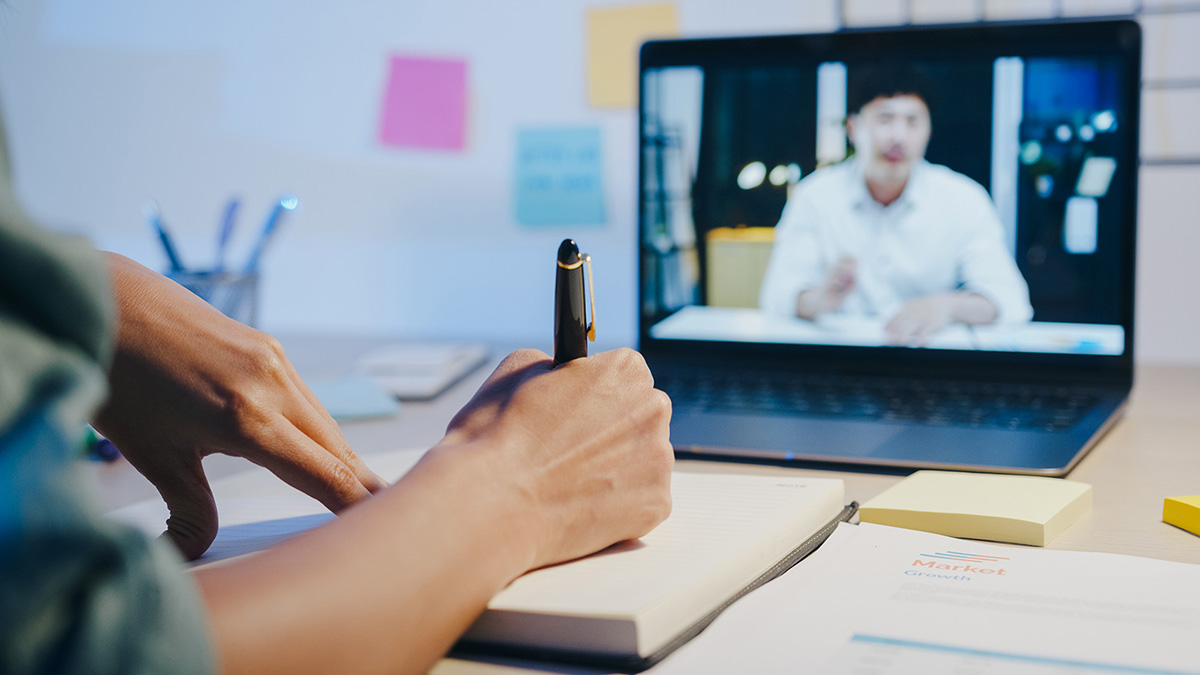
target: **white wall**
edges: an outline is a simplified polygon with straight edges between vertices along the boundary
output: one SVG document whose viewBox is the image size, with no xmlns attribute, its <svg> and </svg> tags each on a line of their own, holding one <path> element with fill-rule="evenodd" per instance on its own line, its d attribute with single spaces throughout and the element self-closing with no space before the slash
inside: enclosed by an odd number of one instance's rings
<svg viewBox="0 0 1200 675">
<path fill-rule="evenodd" d="M 602 342 L 628 345 L 635 340 L 636 123 L 633 109 L 592 109 L 586 104 L 585 11 L 612 3 L 595 0 L 350 0 L 338 3 L 290 0 L 109 0 L 9 0 L 0 7 L 0 88 L 21 198 L 34 215 L 52 227 L 86 232 L 99 245 L 162 268 L 162 256 L 140 217 L 140 206 L 149 195 L 157 198 L 190 262 L 210 258 L 222 204 L 232 193 L 243 196 L 242 249 L 275 197 L 287 190 L 300 196 L 301 208 L 282 230 L 265 262 L 262 325 L 270 331 L 391 333 L 435 337 L 490 337 L 547 348 L 550 342 L 550 260 L 561 237 L 574 236 L 595 258 Z M 679 0 L 680 29 L 686 36 L 819 31 L 854 25 L 1144 10 L 1146 32 L 1144 159 L 1161 161 L 1143 169 L 1138 304 L 1139 356 L 1149 362 L 1200 363 L 1199 230 L 1191 196 L 1200 188 L 1200 164 L 1168 164 L 1200 157 L 1195 121 L 1200 110 L 1200 5 L 1112 0 L 942 0 Z M 517 127 L 590 125 L 602 129 L 607 222 L 604 226 L 527 228 L 514 222 L 511 177 Z M 390 54 L 463 58 L 469 61 L 470 112 L 464 153 L 381 148 L 375 140 L 387 60 Z"/>
</svg>

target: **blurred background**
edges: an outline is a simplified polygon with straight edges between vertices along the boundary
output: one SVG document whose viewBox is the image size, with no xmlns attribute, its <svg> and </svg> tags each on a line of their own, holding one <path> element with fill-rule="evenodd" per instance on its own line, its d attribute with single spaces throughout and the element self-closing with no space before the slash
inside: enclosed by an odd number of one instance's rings
<svg viewBox="0 0 1200 675">
<path fill-rule="evenodd" d="M 1146 363 L 1200 363 L 1200 220 L 1195 209 L 1200 167 L 1200 2 L 1161 0 L 772 0 L 611 3 L 594 0 L 347 0 L 337 3 L 290 0 L 109 0 L 9 0 L 0 7 L 0 91 L 19 197 L 35 218 L 52 229 L 84 233 L 99 247 L 124 254 L 162 271 L 168 263 L 142 212 L 153 197 L 188 267 L 212 266 L 228 201 L 241 200 L 227 254 L 233 266 L 243 264 L 279 198 L 295 194 L 299 206 L 283 216 L 261 263 L 259 326 L 271 332 L 481 339 L 550 348 L 553 257 L 560 239 L 573 236 L 594 258 L 601 347 L 634 343 L 636 332 L 637 121 L 634 100 L 636 45 L 645 38 L 833 31 L 848 27 L 1134 14 L 1144 27 L 1136 356 Z"/>
</svg>

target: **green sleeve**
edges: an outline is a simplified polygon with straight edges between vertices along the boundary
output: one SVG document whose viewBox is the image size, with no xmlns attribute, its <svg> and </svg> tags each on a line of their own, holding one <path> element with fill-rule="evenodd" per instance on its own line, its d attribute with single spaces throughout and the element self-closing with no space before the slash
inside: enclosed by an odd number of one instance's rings
<svg viewBox="0 0 1200 675">
<path fill-rule="evenodd" d="M 0 672 L 12 675 L 43 673 L 104 673 L 132 675 L 156 673 L 205 674 L 214 670 L 204 606 L 193 580 L 171 545 L 107 520 L 91 507 L 86 485 L 69 458 L 72 443 L 60 433 L 48 409 L 42 408 L 23 417 L 0 438 L 0 585 Z"/>
<path fill-rule="evenodd" d="M 113 340 L 111 322 L 114 311 L 109 280 L 100 256 L 83 238 L 57 235 L 38 228 L 26 217 L 14 195 L 2 120 L 0 118 L 0 431 L 6 428 L 63 377 L 72 380 L 72 391 L 60 391 L 55 404 L 63 416 L 74 418 L 82 423 L 103 396 L 103 374 L 110 357 Z"/>
<path fill-rule="evenodd" d="M 17 675 L 28 673 L 210 673 L 214 667 L 204 607 L 193 580 L 171 545 L 108 521 L 98 511 L 72 456 L 82 427 L 106 393 L 105 374 L 112 347 L 112 303 L 107 275 L 99 254 L 81 239 L 51 234 L 33 226 L 19 208 L 11 188 L 7 155 L 0 127 L 0 674 Z"/>
</svg>

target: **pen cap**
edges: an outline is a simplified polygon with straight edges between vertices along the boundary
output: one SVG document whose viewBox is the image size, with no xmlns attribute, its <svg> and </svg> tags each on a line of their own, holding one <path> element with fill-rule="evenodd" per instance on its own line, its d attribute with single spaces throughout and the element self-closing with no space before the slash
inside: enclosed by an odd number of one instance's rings
<svg viewBox="0 0 1200 675">
<path fill-rule="evenodd" d="M 585 300 L 583 260 L 575 241 L 568 239 L 562 242 L 559 249 L 557 259 L 554 319 L 554 359 L 556 364 L 587 356 L 586 342 L 588 330 L 585 315 Z"/>
<path fill-rule="evenodd" d="M 574 265 L 580 261 L 580 254 L 579 249 L 575 241 L 571 239 L 565 239 L 560 245 L 557 258 L 559 264 L 564 265 Z"/>
</svg>

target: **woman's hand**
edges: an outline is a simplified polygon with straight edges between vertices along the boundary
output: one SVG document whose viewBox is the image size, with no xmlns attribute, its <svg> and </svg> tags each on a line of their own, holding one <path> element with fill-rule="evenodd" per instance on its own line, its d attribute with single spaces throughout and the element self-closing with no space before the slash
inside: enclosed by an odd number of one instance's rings
<svg viewBox="0 0 1200 675">
<path fill-rule="evenodd" d="M 674 459 L 669 437 L 670 401 L 666 394 L 653 388 L 653 379 L 641 355 L 627 348 L 570 361 L 555 368 L 549 356 L 536 350 L 520 350 L 507 357 L 450 424 L 447 435 L 434 452 L 479 450 L 494 454 L 496 480 L 510 482 L 527 503 L 530 527 L 526 528 L 532 549 L 531 568 L 586 555 L 616 542 L 643 536 L 669 515 L 671 509 L 670 476 Z"/>
<path fill-rule="evenodd" d="M 202 457 L 216 452 L 248 458 L 336 512 L 385 486 L 351 450 L 334 421 L 296 373 L 275 338 L 227 318 L 181 286 L 120 255 L 107 254 L 120 317 L 117 348 L 110 376 L 111 396 L 96 418 L 94 426 L 114 443 L 131 463 L 156 486 L 170 510 L 166 533 L 189 560 L 202 555 L 216 536 L 218 523 L 214 500 L 201 464 Z"/>
<path fill-rule="evenodd" d="M 342 517 L 255 556 L 198 571 L 223 672 L 427 672 L 471 624 L 497 592 L 527 570 L 588 554 L 614 543 L 644 535 L 669 514 L 673 452 L 668 440 L 670 405 L 665 393 L 653 389 L 650 374 L 641 356 L 630 350 L 603 353 L 554 367 L 545 353 L 524 349 L 507 357 L 451 423 L 446 437 L 394 485 Z"/>
</svg>

